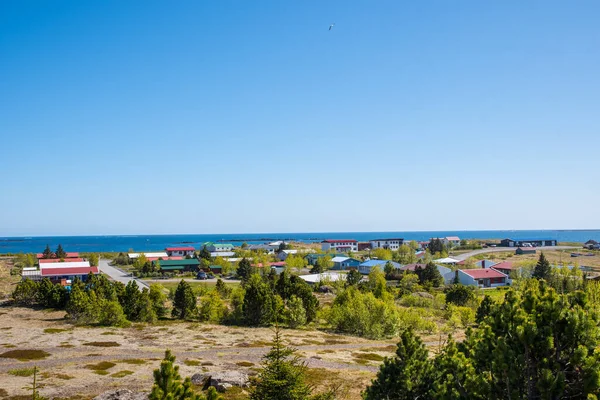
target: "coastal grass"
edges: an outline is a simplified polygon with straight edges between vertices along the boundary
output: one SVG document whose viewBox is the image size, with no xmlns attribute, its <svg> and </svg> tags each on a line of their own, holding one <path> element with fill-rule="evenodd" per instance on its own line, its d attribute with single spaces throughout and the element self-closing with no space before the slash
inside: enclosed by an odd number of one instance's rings
<svg viewBox="0 0 600 400">
<path fill-rule="evenodd" d="M 93 341 L 95 342 L 89 342 L 82 344 L 86 346 L 101 347 L 117 347 L 122 346 L 118 343 L 113 341 L 102 342 L 98 341 Z"/>
<path fill-rule="evenodd" d="M 33 375 L 35 370 L 33 367 L 32 368 L 28 368 L 12 369 L 8 371 L 8 374 L 15 376 L 24 377 L 28 377 Z"/>
<path fill-rule="evenodd" d="M 24 361 L 41 360 L 46 358 L 50 356 L 50 354 L 42 350 L 28 349 L 22 350 L 13 350 L 5 352 L 0 354 L 0 358 L 5 358 L 16 359 L 20 361 Z"/>
<path fill-rule="evenodd" d="M 129 375 L 131 375 L 135 372 L 128 370 L 121 370 L 123 371 L 119 371 L 110 375 L 113 378 L 122 378 Z"/>
</svg>

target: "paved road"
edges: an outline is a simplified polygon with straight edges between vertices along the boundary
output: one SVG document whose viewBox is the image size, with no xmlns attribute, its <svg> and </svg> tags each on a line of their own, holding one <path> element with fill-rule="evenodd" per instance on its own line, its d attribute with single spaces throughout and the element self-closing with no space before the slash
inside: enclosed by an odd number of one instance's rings
<svg viewBox="0 0 600 400">
<path fill-rule="evenodd" d="M 142 290 L 144 287 L 149 288 L 148 284 L 138 279 L 131 277 L 131 275 L 113 266 L 109 265 L 110 260 L 100 259 L 98 264 L 100 271 L 108 276 L 115 281 L 121 282 L 126 285 L 132 280 L 136 281 L 139 289 Z"/>
<path fill-rule="evenodd" d="M 451 255 L 450 257 L 455 259 L 462 260 L 461 261 L 473 256 L 480 254 L 494 252 L 510 252 L 510 251 L 514 252 L 517 248 L 501 247 L 491 247 L 472 251 L 467 253 L 463 253 L 458 255 Z M 572 246 L 545 246 L 543 247 L 536 247 L 535 250 L 564 250 L 577 249 L 580 247 Z"/>
</svg>

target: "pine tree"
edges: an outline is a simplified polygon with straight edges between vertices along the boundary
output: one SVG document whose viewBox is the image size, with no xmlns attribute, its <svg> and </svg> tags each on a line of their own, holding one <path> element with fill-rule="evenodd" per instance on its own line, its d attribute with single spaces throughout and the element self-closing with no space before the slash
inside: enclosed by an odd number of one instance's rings
<svg viewBox="0 0 600 400">
<path fill-rule="evenodd" d="M 361 281 L 362 277 L 362 275 L 355 269 L 351 269 L 348 273 L 346 277 L 346 281 L 347 285 L 351 286 L 355 286 L 356 285 Z"/>
<path fill-rule="evenodd" d="M 53 258 L 54 256 L 54 255 L 51 250 L 49 245 L 48 244 L 43 252 L 43 258 L 46 259 Z"/>
<path fill-rule="evenodd" d="M 426 399 L 430 398 L 427 394 L 432 381 L 432 366 L 428 356 L 428 350 L 419 337 L 414 334 L 412 330 L 408 329 L 402 333 L 400 340 L 397 346 L 395 358 L 386 358 L 377 375 L 376 379 L 372 381 L 363 394 L 363 400 L 379 400 L 383 399 L 398 400 Z"/>
<path fill-rule="evenodd" d="M 245 323 L 251 326 L 254 326 L 270 324 L 273 319 L 274 313 L 274 303 L 273 294 L 268 284 L 264 282 L 259 274 L 252 274 L 245 286 L 245 294 L 242 309 Z"/>
<path fill-rule="evenodd" d="M 196 313 L 197 309 L 197 304 L 196 297 L 190 285 L 186 281 L 182 279 L 177 288 L 174 295 L 173 304 L 172 316 L 177 317 L 181 319 L 190 319 L 194 317 Z"/>
<path fill-rule="evenodd" d="M 218 293 L 221 298 L 225 299 L 229 297 L 231 293 L 232 289 L 225 284 L 222 279 L 218 278 L 215 287 L 215 291 Z"/>
<path fill-rule="evenodd" d="M 150 296 L 148 288 L 144 288 L 141 293 L 139 297 L 137 302 L 138 312 L 137 317 L 137 321 L 151 323 L 155 323 L 157 319 L 157 314 Z"/>
<path fill-rule="evenodd" d="M 476 316 L 475 318 L 477 323 L 481 323 L 484 319 L 486 316 L 490 315 L 494 303 L 489 295 L 485 295 L 476 312 Z"/>
<path fill-rule="evenodd" d="M 552 269 L 549 262 L 546 258 L 542 252 L 534 269 L 532 276 L 537 279 L 544 279 L 548 280 L 551 275 Z"/>
<path fill-rule="evenodd" d="M 237 275 L 242 282 L 243 283 L 244 283 L 249 279 L 252 274 L 253 270 L 252 266 L 249 260 L 248 260 L 244 257 L 239 263 L 237 271 Z"/>
<path fill-rule="evenodd" d="M 164 318 L 167 314 L 167 309 L 165 305 L 166 297 L 163 291 L 161 286 L 157 284 L 150 285 L 149 295 L 154 311 L 158 318 Z"/>
<path fill-rule="evenodd" d="M 251 391 L 250 400 L 306 400 L 310 398 L 311 394 L 311 389 L 305 382 L 306 365 L 301 362 L 294 349 L 284 346 L 282 342 L 280 330 L 277 325 L 275 331 L 275 335 L 272 348 L 264 357 L 262 369 L 259 373 L 255 381 Z"/>
<path fill-rule="evenodd" d="M 56 251 L 55 256 L 56 254 L 56 258 L 62 259 L 66 258 L 66 254 L 67 255 L 63 248 L 61 244 L 59 244 Z"/>
<path fill-rule="evenodd" d="M 306 310 L 305 310 L 301 299 L 295 296 L 291 296 L 287 303 L 287 308 L 286 313 L 288 326 L 291 328 L 296 328 L 305 324 L 307 320 L 306 317 Z"/>
<path fill-rule="evenodd" d="M 207 246 L 203 246 L 199 254 L 199 258 L 209 261 L 212 259 L 210 251 L 207 248 Z"/>
<path fill-rule="evenodd" d="M 175 357 L 172 355 L 170 350 L 166 350 L 165 357 L 162 362 L 159 369 L 154 370 L 154 382 L 149 398 L 151 400 L 201 400 L 204 398 L 195 394 L 192 388 L 192 384 L 189 378 L 183 380 L 179 374 L 179 367 L 174 365 Z"/>
<path fill-rule="evenodd" d="M 141 293 L 135 281 L 131 279 L 126 286 L 122 301 L 123 309 L 127 318 L 131 321 L 137 321 L 139 316 L 140 308 L 139 304 L 140 300 Z"/>
</svg>

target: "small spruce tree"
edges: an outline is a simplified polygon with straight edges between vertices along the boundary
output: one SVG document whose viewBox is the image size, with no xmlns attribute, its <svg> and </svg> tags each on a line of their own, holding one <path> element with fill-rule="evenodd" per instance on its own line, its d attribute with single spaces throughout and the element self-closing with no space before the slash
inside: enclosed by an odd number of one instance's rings
<svg viewBox="0 0 600 400">
<path fill-rule="evenodd" d="M 192 387 L 192 381 L 187 377 L 184 381 L 179 374 L 179 366 L 174 365 L 175 357 L 172 355 L 170 350 L 166 350 L 165 357 L 162 362 L 159 369 L 154 370 L 154 382 L 149 398 L 151 400 L 203 400 L 203 397 L 195 394 Z"/>
<path fill-rule="evenodd" d="M 172 316 L 177 317 L 180 319 L 189 319 L 194 317 L 196 313 L 197 305 L 196 297 L 190 285 L 186 281 L 182 279 L 179 284 L 174 294 Z"/>
<path fill-rule="evenodd" d="M 532 276 L 537 279 L 544 279 L 548 280 L 550 278 L 552 270 L 549 262 L 545 256 L 542 252 L 534 269 Z"/>
</svg>

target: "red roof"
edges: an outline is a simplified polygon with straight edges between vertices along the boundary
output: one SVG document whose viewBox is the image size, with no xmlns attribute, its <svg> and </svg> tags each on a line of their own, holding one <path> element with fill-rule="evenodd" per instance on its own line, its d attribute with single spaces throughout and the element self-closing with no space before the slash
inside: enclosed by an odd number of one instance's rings
<svg viewBox="0 0 600 400">
<path fill-rule="evenodd" d="M 156 261 L 162 258 L 162 260 L 182 260 L 185 258 L 182 256 L 173 256 L 169 257 L 150 257 L 146 259 L 151 262 L 153 261 Z"/>
<path fill-rule="evenodd" d="M 509 261 L 504 261 L 502 262 L 494 265 L 490 268 L 499 269 L 512 270 L 513 268 L 513 263 Z"/>
<path fill-rule="evenodd" d="M 98 267 L 72 267 L 70 268 L 60 268 L 42 269 L 41 272 L 42 276 L 53 276 L 74 275 L 86 275 L 90 273 L 98 274 Z"/>
<path fill-rule="evenodd" d="M 77 258 L 79 257 L 79 253 L 77 252 L 67 252 L 65 258 Z M 37 253 L 36 255 L 37 259 L 41 259 L 44 258 L 44 254 L 42 253 Z"/>
<path fill-rule="evenodd" d="M 81 262 L 85 260 L 82 258 L 71 258 L 59 259 L 53 258 L 55 259 L 43 259 L 43 258 L 38 260 L 40 264 L 46 263 L 50 263 L 69 262 Z"/>
<path fill-rule="evenodd" d="M 489 268 L 484 268 L 480 269 L 467 269 L 459 270 L 475 279 L 492 278 L 506 278 L 506 275 L 493 269 Z"/>
<path fill-rule="evenodd" d="M 167 246 L 166 251 L 195 251 L 195 248 L 190 246 L 191 247 L 168 247 Z"/>
<path fill-rule="evenodd" d="M 328 240 L 323 240 L 322 243 L 337 243 L 341 242 L 352 243 L 356 243 L 357 241 L 358 240 L 348 239 L 341 239 L 337 240 L 327 239 Z"/>
<path fill-rule="evenodd" d="M 422 264 L 416 263 L 414 264 L 407 264 L 400 268 L 402 270 L 409 271 L 413 271 L 415 270 L 417 266 L 419 266 L 424 269 L 426 265 L 427 264 Z"/>
<path fill-rule="evenodd" d="M 458 241 L 461 239 L 457 236 L 448 236 L 450 237 L 446 237 L 445 239 L 451 241 Z"/>
</svg>

